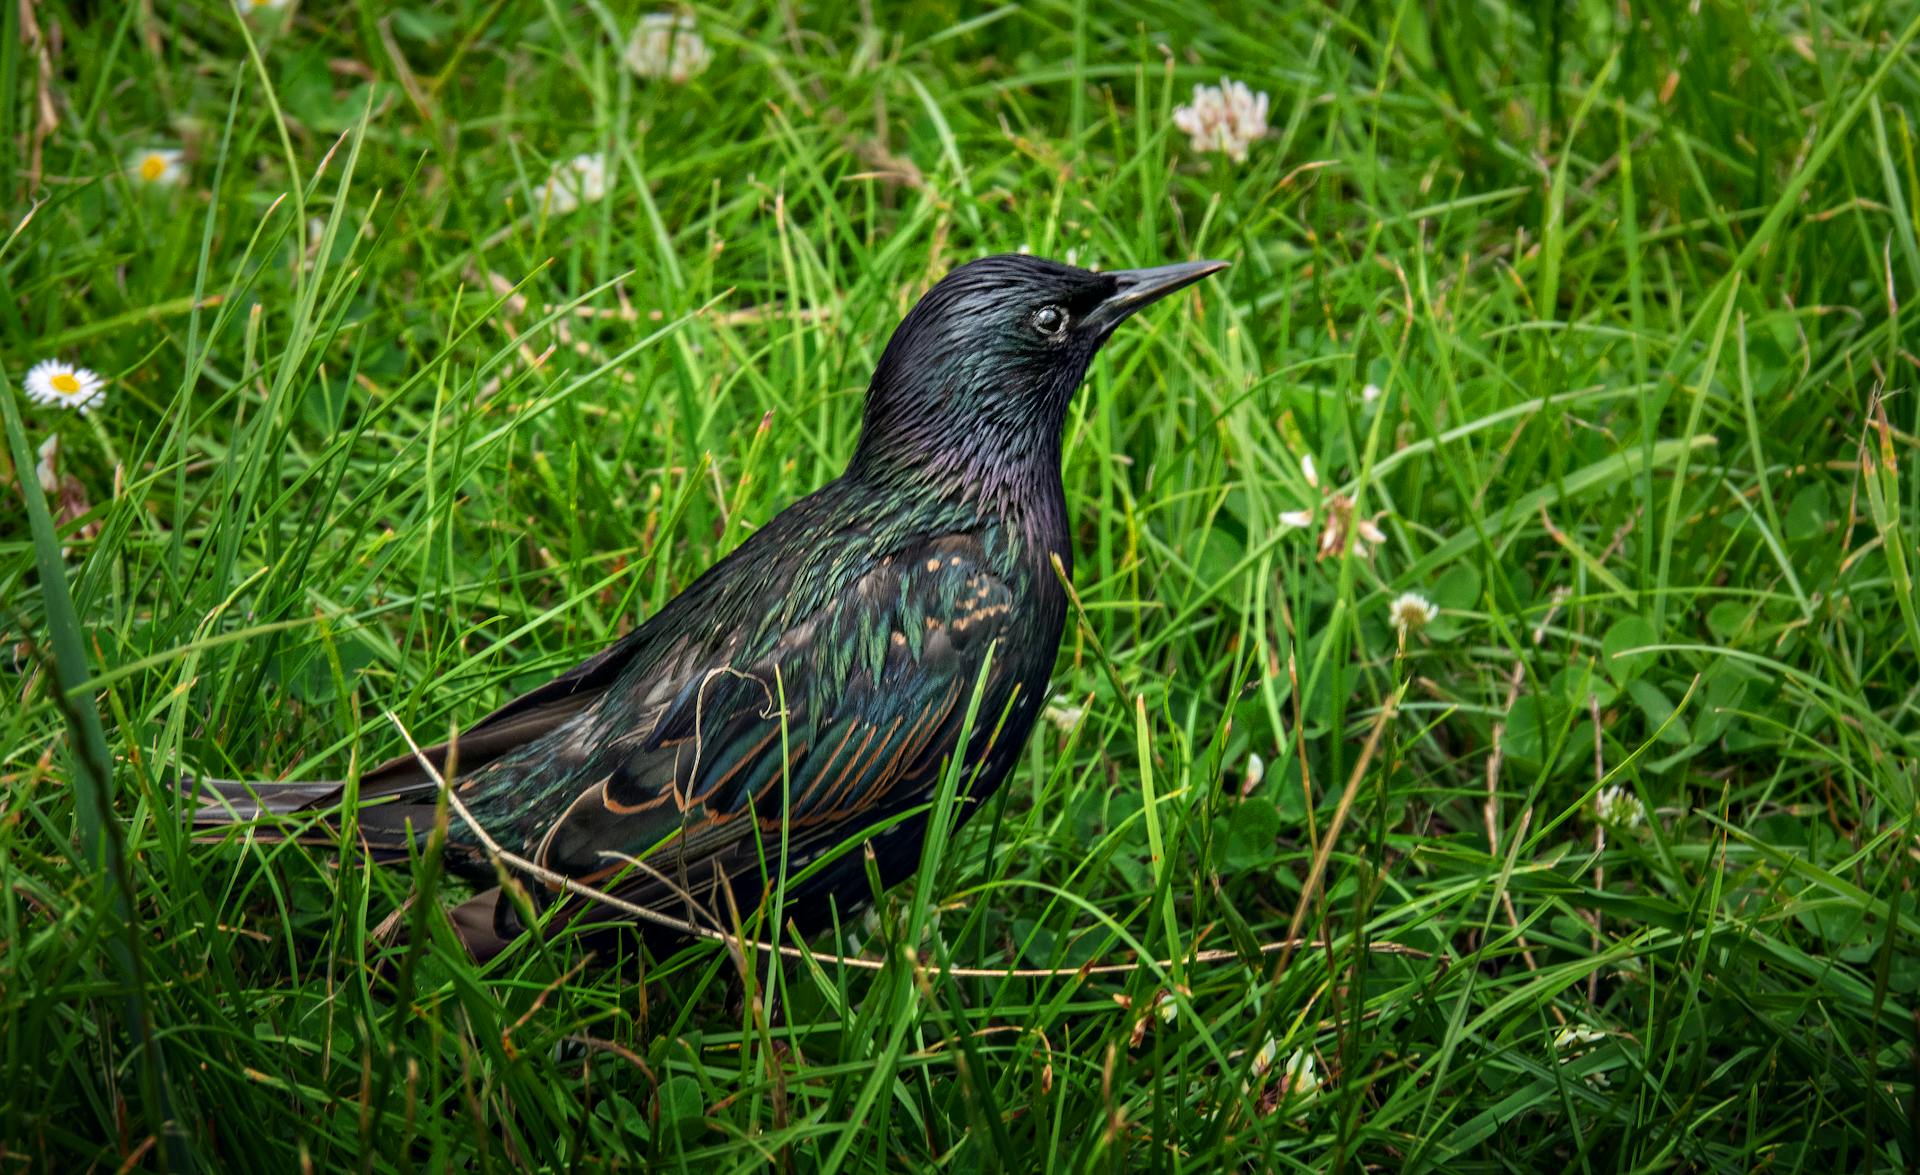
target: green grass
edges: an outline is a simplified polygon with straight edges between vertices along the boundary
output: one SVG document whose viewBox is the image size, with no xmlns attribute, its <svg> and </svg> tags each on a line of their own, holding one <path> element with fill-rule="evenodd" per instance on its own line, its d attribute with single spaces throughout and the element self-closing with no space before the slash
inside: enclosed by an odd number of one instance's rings
<svg viewBox="0 0 1920 1175">
<path fill-rule="evenodd" d="M 216 3 L 4 6 L 0 24 L 5 209 L 0 340 L 10 470 L 54 431 L 92 509 L 53 538 L 34 494 L 0 519 L 0 1169 L 766 1169 L 1911 1170 L 1920 1157 L 1915 819 L 1920 757 L 1916 356 L 1902 314 L 1920 293 L 1914 10 L 1884 3 L 1301 3 L 1231 16 L 1158 0 L 973 9 L 734 4 L 698 9 L 715 66 L 685 88 L 634 78 L 619 57 L 639 9 L 444 1 L 320 6 L 246 26 Z M 759 1025 L 728 997 L 738 966 L 711 944 L 631 974 L 530 945 L 477 972 L 440 932 L 417 941 L 397 993 L 368 964 L 370 935 L 417 880 L 319 847 L 191 843 L 176 824 L 175 769 L 256 777 L 341 774 L 471 719 L 627 630 L 851 452 L 865 379 L 897 317 L 947 267 L 1018 246 L 1111 266 L 1222 256 L 1234 269 L 1131 324 L 1095 366 L 1065 440 L 1080 602 L 1054 685 L 1086 718 L 1072 734 L 1043 724 L 998 803 L 934 850 L 921 875 L 804 962 L 754 964 L 783 995 L 783 1019 Z M 1225 73 L 1271 94 L 1273 132 L 1240 167 L 1190 152 L 1170 109 Z M 1371 556 L 1315 557 L 1318 534 L 1278 520 L 1319 500 L 1302 462 L 1387 532 Z M 83 421 L 18 396 L 27 366 L 53 354 L 110 376 L 110 401 Z M 596 149 L 612 161 L 609 198 L 562 216 L 527 211 L 551 164 Z M 156 193 L 119 173 L 131 148 L 185 142 L 190 182 Z M 1386 604 L 1409 589 L 1446 610 L 1399 652 Z M 1650 813 L 1641 829 L 1596 827 L 1598 790 L 1627 789 Z M 1324 1086 L 1279 1098 L 1293 1054 L 1313 1056 Z M 1058 969 L 1041 977 L 956 977 L 936 967 Z"/>
</svg>

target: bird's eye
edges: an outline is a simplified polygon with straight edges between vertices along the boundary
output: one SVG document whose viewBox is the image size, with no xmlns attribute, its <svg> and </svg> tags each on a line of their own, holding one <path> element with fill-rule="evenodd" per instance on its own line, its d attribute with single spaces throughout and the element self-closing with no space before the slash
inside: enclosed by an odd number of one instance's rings
<svg viewBox="0 0 1920 1175">
<path fill-rule="evenodd" d="M 1032 319 L 1033 326 L 1043 334 L 1052 337 L 1058 336 L 1065 330 L 1068 320 L 1067 312 L 1061 307 L 1054 305 L 1045 305 L 1035 312 Z"/>
</svg>

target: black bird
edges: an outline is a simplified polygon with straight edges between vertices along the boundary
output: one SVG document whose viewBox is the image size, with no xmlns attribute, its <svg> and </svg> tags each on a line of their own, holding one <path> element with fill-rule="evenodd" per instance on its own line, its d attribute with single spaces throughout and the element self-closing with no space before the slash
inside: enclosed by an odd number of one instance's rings
<svg viewBox="0 0 1920 1175">
<path fill-rule="evenodd" d="M 438 770 L 453 760 L 455 793 L 501 848 L 635 905 L 695 924 L 728 919 L 725 885 L 742 917 L 752 911 L 780 860 L 784 803 L 788 877 L 845 843 L 856 846 L 788 890 L 786 911 L 806 932 L 862 904 L 870 890 L 858 841 L 869 838 L 882 883 L 892 886 L 916 868 L 930 799 L 957 746 L 976 683 L 987 666 L 977 718 L 963 755 L 960 813 L 976 810 L 1010 771 L 1040 712 L 1068 604 L 1050 561 L 1072 562 L 1059 455 L 1068 407 L 1094 356 L 1120 322 L 1147 305 L 1226 266 L 1213 260 L 1104 274 L 1019 254 L 961 264 L 920 299 L 892 335 L 869 386 L 859 443 L 843 475 L 781 512 L 628 636 L 549 683 L 504 705 L 453 740 L 422 753 Z M 362 775 L 354 821 L 367 850 L 379 859 L 402 859 L 432 828 L 437 784 L 411 753 Z M 339 806 L 340 782 L 250 783 L 204 780 L 194 823 L 203 827 Z M 520 918 L 497 884 L 453 912 L 453 922 L 476 959 L 492 958 L 522 931 Z M 498 880 L 480 837 L 455 818 L 446 847 L 448 868 L 484 883 Z M 598 904 L 584 921 L 633 921 L 631 914 Z M 527 882 L 541 907 L 558 897 L 551 882 Z M 675 938 L 642 926 L 655 949 Z"/>
</svg>

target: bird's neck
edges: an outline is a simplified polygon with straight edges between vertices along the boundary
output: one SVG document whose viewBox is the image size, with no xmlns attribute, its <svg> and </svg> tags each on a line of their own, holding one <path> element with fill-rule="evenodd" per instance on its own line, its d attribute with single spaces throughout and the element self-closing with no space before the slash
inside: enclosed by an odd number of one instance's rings
<svg viewBox="0 0 1920 1175">
<path fill-rule="evenodd" d="M 863 444 L 849 467 L 847 477 L 891 510 L 926 515 L 926 529 L 995 527 L 1004 529 L 1015 541 L 1019 553 L 1044 565 L 1049 555 L 1057 552 L 1070 568 L 1071 552 L 1057 439 L 1025 449 L 1001 439 L 980 437 L 970 444 L 953 437 L 936 449 L 896 452 Z"/>
<path fill-rule="evenodd" d="M 983 355 L 947 354 L 937 363 L 908 363 L 909 358 L 928 358 L 909 348 L 900 355 L 891 343 L 868 391 L 860 438 L 848 467 L 847 479 L 876 488 L 888 509 L 951 511 L 975 524 L 999 524 L 1018 547 L 1044 561 L 1051 552 L 1071 561 L 1061 474 L 1061 447 L 1068 406 L 1084 370 L 1062 367 L 1025 381 L 1020 374 L 982 368 Z"/>
</svg>

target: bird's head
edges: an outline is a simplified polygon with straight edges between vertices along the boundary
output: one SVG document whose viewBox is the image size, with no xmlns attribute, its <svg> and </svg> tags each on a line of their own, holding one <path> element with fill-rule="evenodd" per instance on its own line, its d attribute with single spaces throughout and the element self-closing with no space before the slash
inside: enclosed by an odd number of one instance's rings
<svg viewBox="0 0 1920 1175">
<path fill-rule="evenodd" d="M 923 471 L 963 476 L 969 472 L 1031 468 L 1031 461 L 1057 464 L 1067 406 L 1096 353 L 1122 321 L 1149 304 L 1226 266 L 1226 262 L 1202 261 L 1146 269 L 1094 272 L 1031 255 L 988 256 L 956 267 L 920 299 L 896 329 L 883 354 L 868 391 L 861 436 L 850 472 L 882 476 Z"/>
</svg>

